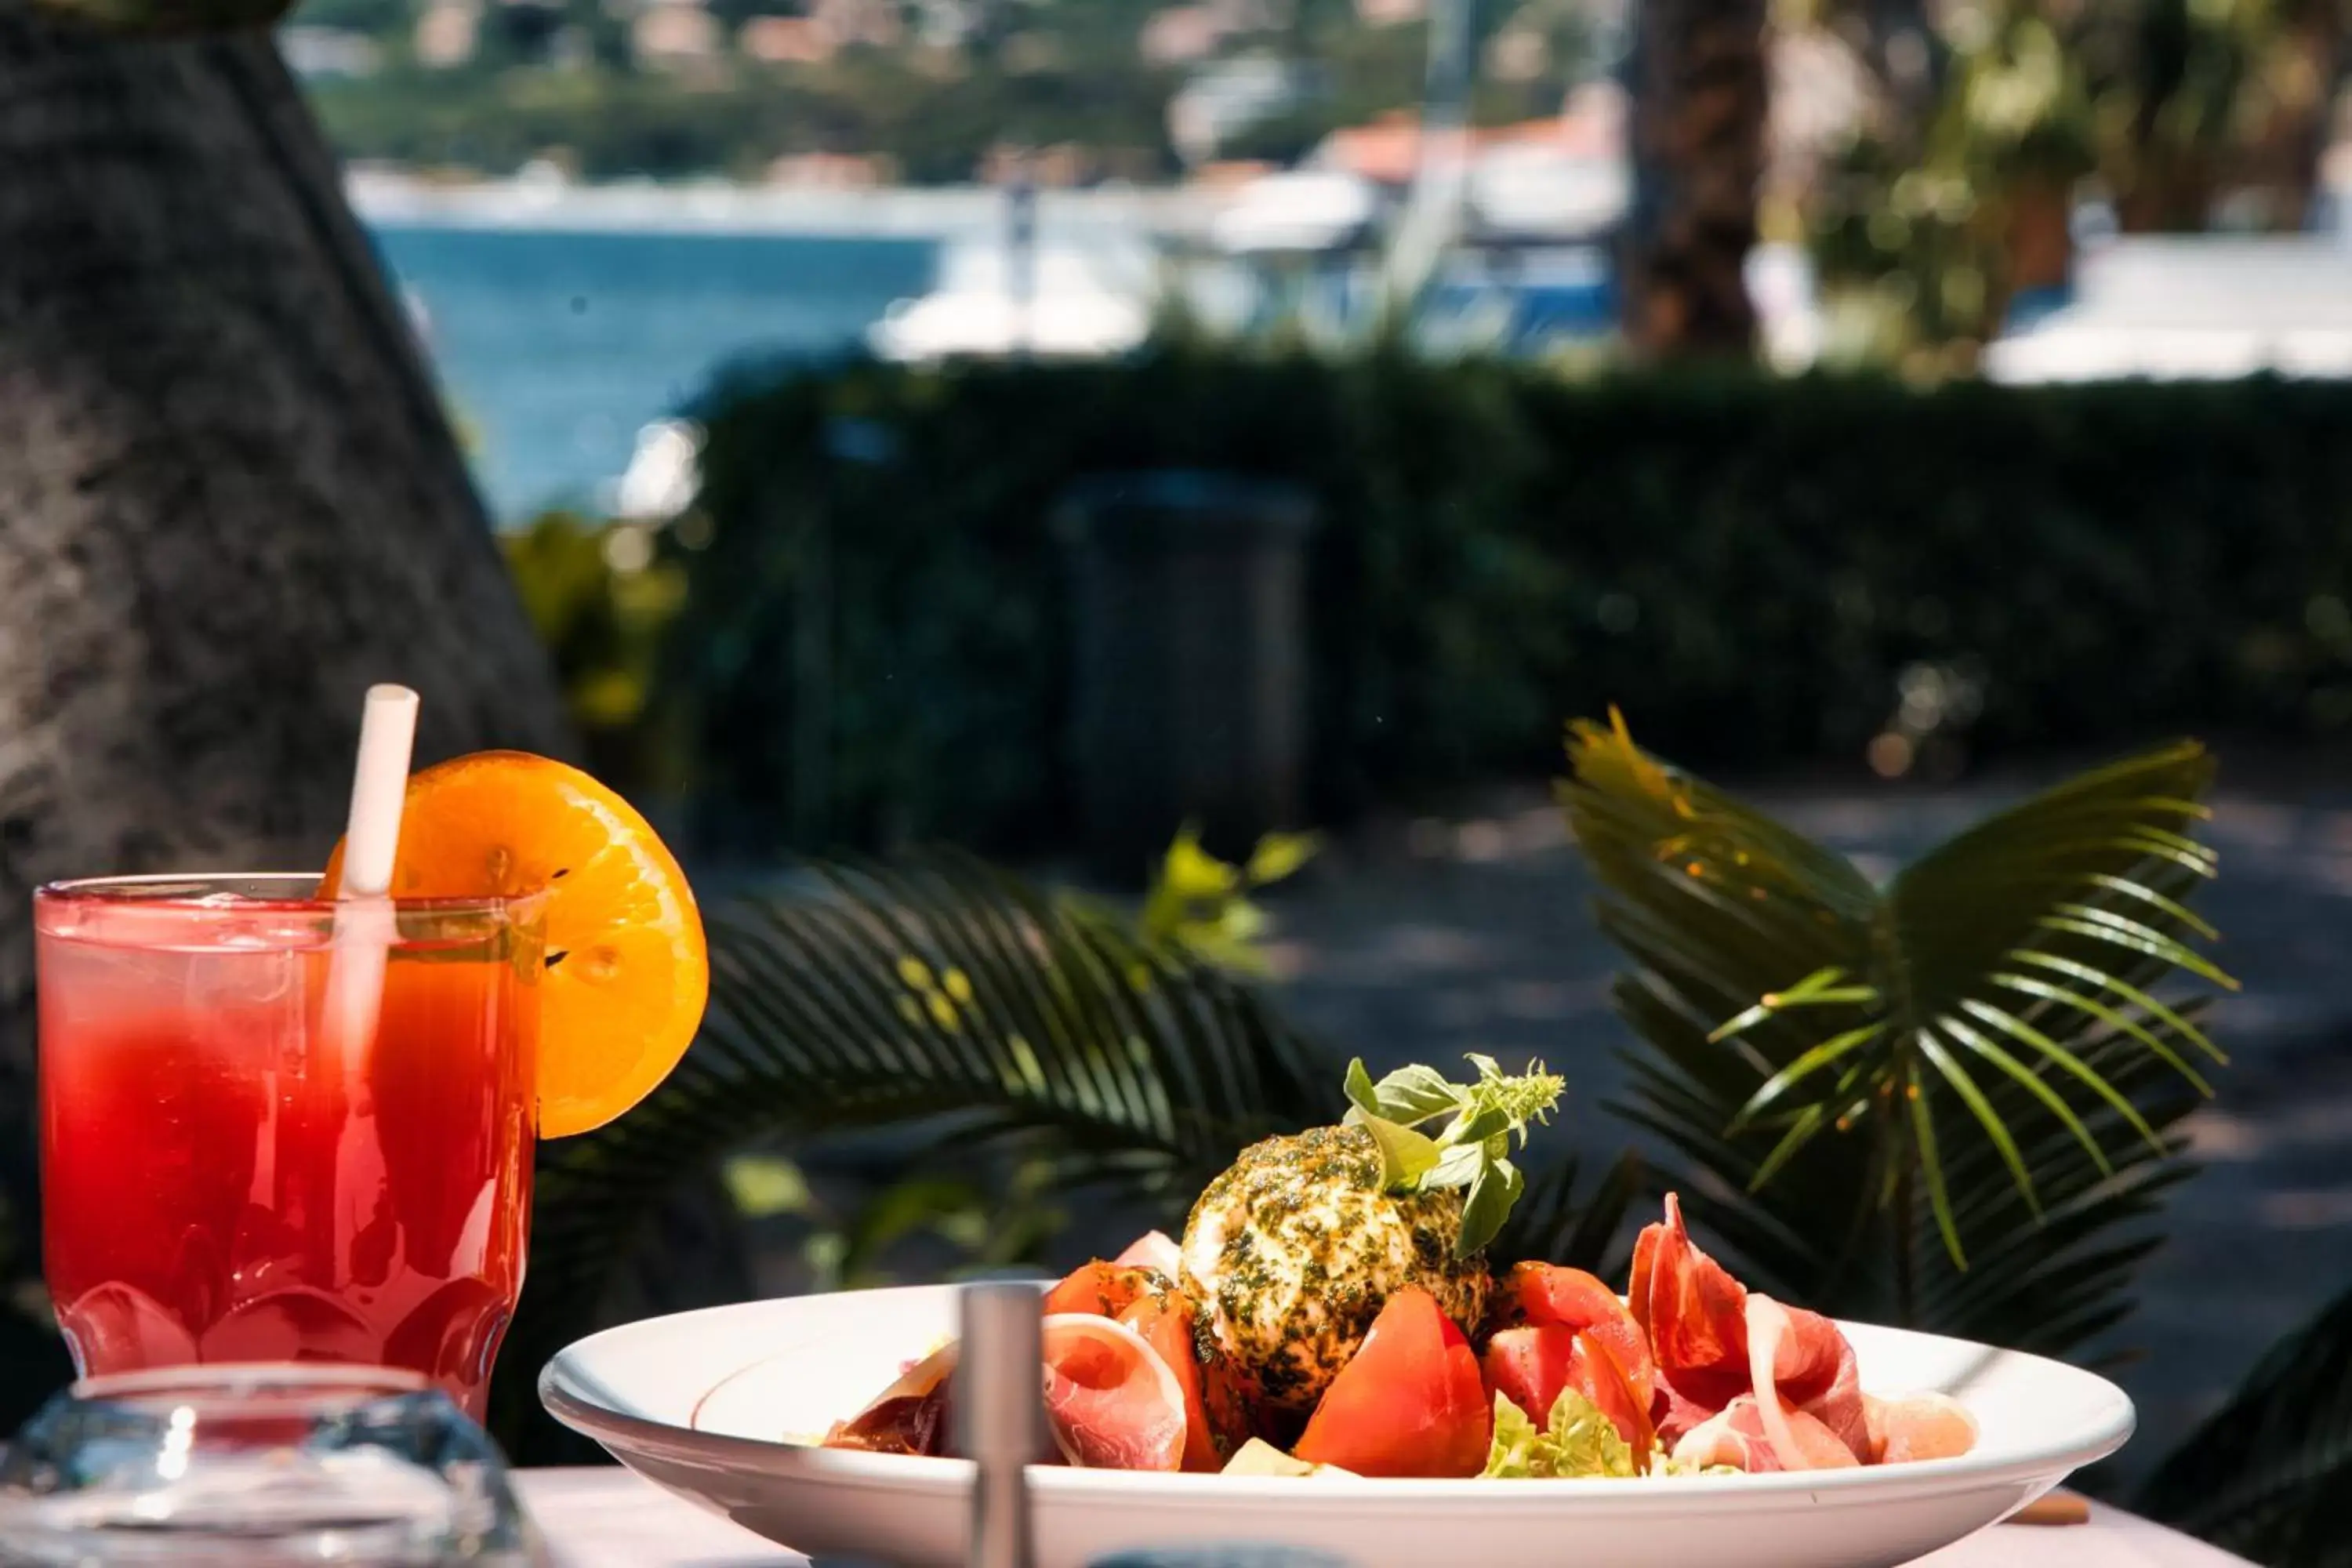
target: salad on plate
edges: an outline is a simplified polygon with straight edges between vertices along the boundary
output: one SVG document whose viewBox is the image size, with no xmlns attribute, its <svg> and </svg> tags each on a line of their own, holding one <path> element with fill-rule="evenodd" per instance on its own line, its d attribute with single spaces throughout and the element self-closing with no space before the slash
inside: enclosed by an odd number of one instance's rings
<svg viewBox="0 0 2352 1568">
<path fill-rule="evenodd" d="M 1538 1066 L 1519 1076 L 1475 1055 L 1466 1085 L 1416 1065 L 1373 1081 L 1359 1061 L 1349 1068 L 1345 1121 L 1255 1143 L 1202 1191 L 1178 1241 L 1153 1231 L 1114 1258 L 1088 1262 L 1045 1292 L 1043 1377 L 1047 1421 L 1059 1458 L 1074 1466 L 1143 1470 L 1402 1478 L 1569 1479 L 1827 1469 L 1956 1457 L 1974 1447 L 1978 1425 L 1962 1404 L 1940 1393 L 1883 1399 L 1861 1388 L 1853 1350 L 1832 1320 L 1748 1290 L 1692 1242 L 1674 1194 L 1637 1240 L 1624 1295 L 1585 1271 L 1536 1260 L 1492 1269 L 1486 1252 L 1524 1184 L 1509 1154 L 1558 1100 L 1564 1083 Z M 950 1457 L 957 1347 L 951 1341 L 908 1363 L 889 1388 L 824 1436 L 824 1446 L 892 1454 Z"/>
</svg>

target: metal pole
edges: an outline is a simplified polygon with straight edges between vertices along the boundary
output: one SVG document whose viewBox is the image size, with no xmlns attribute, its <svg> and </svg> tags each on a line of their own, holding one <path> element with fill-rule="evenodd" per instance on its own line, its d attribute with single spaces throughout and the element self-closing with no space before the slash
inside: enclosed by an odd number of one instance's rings
<svg viewBox="0 0 2352 1568">
<path fill-rule="evenodd" d="M 1007 189 L 1007 297 L 1012 314 L 1009 349 L 1017 356 L 1027 357 L 1035 350 L 1034 316 L 1036 288 L 1036 222 L 1037 191 L 1025 157 Z"/>
<path fill-rule="evenodd" d="M 1425 87 L 1424 127 L 1427 132 L 1445 131 L 1458 134 L 1466 124 L 1477 0 L 1435 0 L 1431 17 L 1431 47 Z"/>
<path fill-rule="evenodd" d="M 970 1568 L 1033 1568 L 1034 1559 L 1025 1468 L 1040 1452 L 1044 1430 L 1042 1405 L 1042 1296 L 1034 1282 L 983 1282 L 964 1286 L 960 1293 L 961 1348 L 953 1392 L 959 1450 L 975 1464 L 969 1556 Z"/>
<path fill-rule="evenodd" d="M 1387 308 L 1397 311 L 1410 306 L 1457 239 L 1462 229 L 1469 160 L 1468 120 L 1478 0 L 1432 0 L 1430 46 L 1417 163 L 1404 214 L 1390 251 L 1386 280 Z"/>
</svg>

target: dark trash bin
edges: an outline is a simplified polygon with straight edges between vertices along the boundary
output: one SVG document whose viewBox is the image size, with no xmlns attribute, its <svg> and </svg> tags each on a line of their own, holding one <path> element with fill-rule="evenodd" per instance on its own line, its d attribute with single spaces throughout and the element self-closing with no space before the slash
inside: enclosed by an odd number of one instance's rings
<svg viewBox="0 0 2352 1568">
<path fill-rule="evenodd" d="M 1312 501 L 1296 488 L 1232 476 L 1189 472 L 1156 472 L 1088 479 L 1066 496 L 1060 520 L 1071 557 L 1076 643 L 1073 754 L 1088 863 L 1102 877 L 1129 883 L 1148 869 L 1182 823 L 1197 823 L 1210 846 L 1238 855 L 1264 831 L 1301 826 L 1307 742 L 1304 545 L 1314 519 Z"/>
</svg>

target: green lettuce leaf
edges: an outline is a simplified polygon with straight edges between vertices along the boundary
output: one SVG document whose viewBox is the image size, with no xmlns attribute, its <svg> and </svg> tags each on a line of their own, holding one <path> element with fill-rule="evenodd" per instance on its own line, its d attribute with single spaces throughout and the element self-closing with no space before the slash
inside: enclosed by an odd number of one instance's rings
<svg viewBox="0 0 2352 1568">
<path fill-rule="evenodd" d="M 1633 1478 L 1637 1474 L 1630 1447 L 1612 1422 L 1579 1391 L 1565 1387 L 1558 1397 L 1542 1429 L 1504 1394 L 1496 1394 L 1493 1438 L 1484 1477 L 1493 1479 Z"/>
</svg>

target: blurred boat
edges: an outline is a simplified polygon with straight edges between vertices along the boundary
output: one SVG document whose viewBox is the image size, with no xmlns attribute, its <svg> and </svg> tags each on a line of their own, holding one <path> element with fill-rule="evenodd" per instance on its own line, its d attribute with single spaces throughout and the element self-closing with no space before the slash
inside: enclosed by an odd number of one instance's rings
<svg viewBox="0 0 2352 1568">
<path fill-rule="evenodd" d="M 1207 238 L 1213 248 L 1234 257 L 1327 253 L 1358 249 L 1374 242 L 1386 214 L 1386 203 L 1379 188 L 1367 179 L 1347 172 L 1306 169 L 1269 173 L 1249 182 L 1210 221 Z"/>
<path fill-rule="evenodd" d="M 1148 239 L 1106 235 L 1042 243 L 1024 262 L 1001 240 L 969 241 L 951 245 L 943 252 L 939 286 L 925 295 L 896 301 L 866 334 L 877 356 L 891 361 L 925 363 L 957 357 L 1026 354 L 1059 358 L 1107 357 L 1131 351 L 1148 337 L 1159 292 L 1158 263 Z"/>
<path fill-rule="evenodd" d="M 691 506 L 699 486 L 699 460 L 703 438 L 702 430 L 691 422 L 674 418 L 653 421 L 638 431 L 631 461 L 616 483 L 609 510 L 615 518 L 658 522 L 675 518 Z"/>
</svg>

